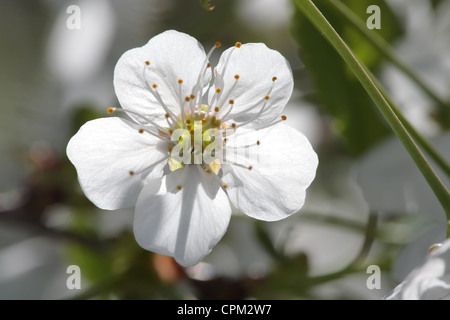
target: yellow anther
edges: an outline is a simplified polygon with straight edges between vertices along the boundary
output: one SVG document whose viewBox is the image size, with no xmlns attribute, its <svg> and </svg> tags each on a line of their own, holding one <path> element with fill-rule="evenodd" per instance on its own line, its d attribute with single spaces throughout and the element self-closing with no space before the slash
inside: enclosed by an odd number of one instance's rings
<svg viewBox="0 0 450 320">
<path fill-rule="evenodd" d="M 195 95 L 191 94 L 190 97 L 190 99 L 194 99 L 195 97 Z"/>
<path fill-rule="evenodd" d="M 219 112 L 219 107 L 215 107 L 214 111 L 215 109 L 215 112 Z"/>
<path fill-rule="evenodd" d="M 258 140 L 256 144 L 259 145 L 260 145 L 260 141 Z"/>
<path fill-rule="evenodd" d="M 129 175 L 132 176 L 135 174 L 134 171 L 129 171 Z"/>
<path fill-rule="evenodd" d="M 231 128 L 235 128 L 236 126 L 236 124 L 234 122 L 231 126 L 233 127 Z"/>
<path fill-rule="evenodd" d="M 221 88 L 217 88 L 216 91 L 216 93 L 220 93 L 221 92 Z"/>
<path fill-rule="evenodd" d="M 238 49 L 239 48 L 242 46 L 242 43 L 240 42 L 236 42 L 235 45 Z"/>
<path fill-rule="evenodd" d="M 221 43 L 220 42 L 216 42 L 215 45 L 216 49 L 217 48 L 221 47 Z"/>
<path fill-rule="evenodd" d="M 191 122 L 192 121 L 188 119 L 187 118 L 186 123 L 190 124 Z"/>
<path fill-rule="evenodd" d="M 228 188 L 228 186 L 225 182 L 222 186 L 224 189 Z"/>
<path fill-rule="evenodd" d="M 107 112 L 110 114 L 114 112 L 114 108 L 111 108 L 111 107 L 107 109 Z"/>
<path fill-rule="evenodd" d="M 141 130 L 140 128 L 138 132 L 141 134 L 145 131 L 141 128 Z"/>
<path fill-rule="evenodd" d="M 194 130 L 192 129 L 188 132 L 192 135 L 194 134 Z"/>
<path fill-rule="evenodd" d="M 182 79 L 178 79 L 178 83 L 181 84 L 183 83 L 183 80 Z"/>
<path fill-rule="evenodd" d="M 234 77 L 237 81 L 240 77 L 237 73 Z"/>
<path fill-rule="evenodd" d="M 211 64 L 209 63 L 207 63 L 207 68 L 210 68 L 211 66 Z"/>
<path fill-rule="evenodd" d="M 287 118 L 285 115 L 282 115 L 281 118 L 284 122 Z"/>
<path fill-rule="evenodd" d="M 229 102 L 230 104 L 234 104 L 234 100 L 229 100 Z"/>
<path fill-rule="evenodd" d="M 272 80 L 274 83 L 277 79 L 277 77 L 273 77 Z"/>
<path fill-rule="evenodd" d="M 170 116 L 167 112 L 165 115 L 165 118 L 169 118 Z"/>
<path fill-rule="evenodd" d="M 149 61 L 145 61 L 145 63 L 147 66 L 151 64 L 150 63 Z"/>
<path fill-rule="evenodd" d="M 254 167 L 250 166 L 249 165 L 248 170 L 252 170 L 252 168 Z"/>
<path fill-rule="evenodd" d="M 180 186 L 179 184 L 177 187 L 178 190 L 181 190 L 182 188 L 181 184 Z"/>
<path fill-rule="evenodd" d="M 265 100 L 269 100 L 270 96 L 268 95 L 267 94 L 264 98 Z"/>
<path fill-rule="evenodd" d="M 190 101 L 190 97 L 186 96 L 185 99 L 186 102 Z"/>
<path fill-rule="evenodd" d="M 152 84 L 152 88 L 156 89 L 158 87 L 157 84 Z"/>
</svg>

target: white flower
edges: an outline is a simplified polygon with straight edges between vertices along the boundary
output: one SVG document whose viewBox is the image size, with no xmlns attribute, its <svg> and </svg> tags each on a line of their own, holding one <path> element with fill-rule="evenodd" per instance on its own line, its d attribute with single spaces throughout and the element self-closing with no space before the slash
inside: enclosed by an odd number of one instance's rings
<svg viewBox="0 0 450 320">
<path fill-rule="evenodd" d="M 269 49 L 263 44 L 237 44 L 223 53 L 217 66 L 213 85 L 209 88 L 212 76 L 209 58 L 215 48 L 220 47 L 218 42 L 206 55 L 201 45 L 193 37 L 174 31 L 166 31 L 150 40 L 145 46 L 126 51 L 116 65 L 114 79 L 115 90 L 123 109 L 109 108 L 109 112 L 123 110 L 132 121 L 114 117 L 94 120 L 86 123 L 70 141 L 67 148 L 67 155 L 77 169 L 80 184 L 87 197 L 100 208 L 109 210 L 135 206 L 134 231 L 137 242 L 145 249 L 173 257 L 182 265 L 194 265 L 205 257 L 222 237 L 227 228 L 231 214 L 230 202 L 247 215 L 261 220 L 272 221 L 284 218 L 299 210 L 303 206 L 306 189 L 314 178 L 318 160 L 308 140 L 299 132 L 281 123 L 286 117 L 280 115 L 292 92 L 293 80 L 288 62 L 276 51 Z M 231 129 L 235 131 L 225 137 L 222 133 Z M 212 159 L 204 161 L 208 154 Z"/>
<path fill-rule="evenodd" d="M 397 286 L 390 295 L 384 298 L 390 300 L 425 300 L 450 299 L 450 239 L 448 239 L 444 242 L 431 248 L 430 253 L 426 261 L 421 267 L 417 268 L 410 273 L 404 282 Z"/>
</svg>

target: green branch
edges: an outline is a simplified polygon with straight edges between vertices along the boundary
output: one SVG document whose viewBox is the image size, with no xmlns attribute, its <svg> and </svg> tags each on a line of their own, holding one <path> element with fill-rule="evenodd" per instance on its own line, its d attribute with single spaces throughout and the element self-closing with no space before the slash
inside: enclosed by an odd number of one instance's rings
<svg viewBox="0 0 450 320">
<path fill-rule="evenodd" d="M 351 50 L 320 11 L 311 0 L 295 0 L 296 5 L 303 13 L 324 36 L 330 43 L 343 59 L 365 89 L 410 155 L 425 178 L 442 206 L 449 220 L 450 220 L 450 193 L 431 167 L 427 160 L 399 119 L 384 96 L 380 91 L 378 86 L 373 80 L 375 77 L 364 67 Z"/>
<path fill-rule="evenodd" d="M 436 93 L 407 65 L 401 60 L 387 42 L 380 36 L 377 33 L 369 31 L 365 24 L 342 2 L 335 0 L 330 0 L 330 2 L 355 28 L 358 31 L 386 58 L 390 61 L 429 96 L 437 104 L 444 108 L 450 108 L 450 103 L 444 100 Z"/>
</svg>

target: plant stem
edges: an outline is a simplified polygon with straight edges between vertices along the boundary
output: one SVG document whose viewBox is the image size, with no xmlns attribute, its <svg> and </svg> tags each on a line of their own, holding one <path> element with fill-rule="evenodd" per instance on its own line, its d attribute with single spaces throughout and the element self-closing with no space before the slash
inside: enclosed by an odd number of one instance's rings
<svg viewBox="0 0 450 320">
<path fill-rule="evenodd" d="M 334 0 L 328 0 L 364 37 L 386 58 L 390 61 L 419 87 L 437 104 L 444 108 L 450 108 L 450 103 L 444 100 L 431 88 L 407 65 L 399 58 L 395 52 L 385 40 L 375 32 L 371 32 L 361 20 L 342 2 Z"/>
<path fill-rule="evenodd" d="M 340 55 L 365 89 L 408 152 L 427 181 L 443 208 L 446 214 L 448 219 L 450 219 L 450 193 L 434 171 L 423 154 L 420 150 L 391 107 L 372 79 L 375 78 L 362 64 L 356 57 L 351 50 L 311 0 L 295 0 L 296 5 L 313 24 L 325 37 Z"/>
</svg>

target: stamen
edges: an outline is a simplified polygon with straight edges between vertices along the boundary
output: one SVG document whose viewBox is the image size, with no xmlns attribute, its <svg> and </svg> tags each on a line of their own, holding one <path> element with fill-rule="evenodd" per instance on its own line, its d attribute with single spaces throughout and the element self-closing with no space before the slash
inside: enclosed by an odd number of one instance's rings
<svg viewBox="0 0 450 320">
<path fill-rule="evenodd" d="M 182 79 L 178 79 L 178 83 L 181 84 L 183 83 L 183 80 Z"/>
<path fill-rule="evenodd" d="M 161 159 L 142 169 L 138 171 L 134 171 L 130 170 L 129 173 L 130 176 L 138 175 L 141 174 L 146 171 L 150 170 L 157 165 L 166 160 L 167 160 L 167 157 L 165 157 Z"/>
<path fill-rule="evenodd" d="M 281 119 L 280 119 L 269 124 L 264 125 L 257 128 L 255 129 L 257 130 L 264 129 L 275 125 L 283 121 L 286 121 L 287 119 L 287 118 L 284 114 L 283 116 L 282 114 Z"/>
<path fill-rule="evenodd" d="M 277 79 L 277 77 L 273 77 L 272 80 L 274 83 Z"/>
<path fill-rule="evenodd" d="M 181 184 L 180 186 L 179 184 L 177 187 L 178 190 L 181 190 L 182 188 Z"/>
<path fill-rule="evenodd" d="M 168 133 L 167 129 L 159 125 L 153 121 L 149 119 L 145 116 L 133 111 L 129 110 L 125 110 L 122 108 L 108 108 L 107 112 L 110 113 L 110 114 L 116 111 L 134 115 L 139 117 L 145 121 L 152 125 L 158 129 L 166 133 Z"/>
<path fill-rule="evenodd" d="M 142 128 L 137 131 L 141 134 L 144 132 L 144 128 L 143 130 Z"/>
<path fill-rule="evenodd" d="M 235 45 L 235 47 L 240 48 L 242 45 L 242 43 L 240 42 L 236 42 Z"/>
<path fill-rule="evenodd" d="M 274 81 L 272 81 L 271 87 L 263 99 L 259 100 L 258 102 L 246 109 L 242 111 L 237 114 L 233 115 L 233 117 L 238 117 L 239 115 L 248 113 L 251 110 L 261 105 L 262 101 L 264 104 L 260 110 L 254 118 L 244 123 L 246 124 L 250 123 L 250 122 L 255 120 L 261 115 L 265 108 L 268 100 L 270 99 L 270 95 L 274 87 Z M 222 122 L 225 122 L 230 119 L 226 117 L 222 117 Z M 242 126 L 245 124 L 241 124 L 238 126 Z M 228 111 L 227 115 L 228 117 L 229 113 Z"/>
<path fill-rule="evenodd" d="M 222 188 L 226 189 L 227 187 L 228 189 L 228 186 L 225 182 L 223 185 L 222 183 Z"/>
<path fill-rule="evenodd" d="M 237 73 L 234 77 L 237 81 L 240 77 Z"/>
<path fill-rule="evenodd" d="M 143 78 L 150 92 L 155 98 L 163 108 L 171 117 L 173 122 L 175 123 L 177 122 L 176 119 L 175 115 L 173 114 L 163 101 L 157 90 L 156 91 L 157 85 L 155 84 L 154 83 L 151 87 L 147 79 L 146 75 L 147 67 L 144 67 L 143 72 Z M 169 123 L 170 126 L 172 127 L 173 126 Z"/>
<path fill-rule="evenodd" d="M 217 48 L 221 47 L 221 43 L 220 42 L 216 42 L 215 44 L 215 48 Z"/>
<path fill-rule="evenodd" d="M 145 63 L 148 67 L 150 64 L 150 62 L 149 61 L 145 61 Z"/>
</svg>

